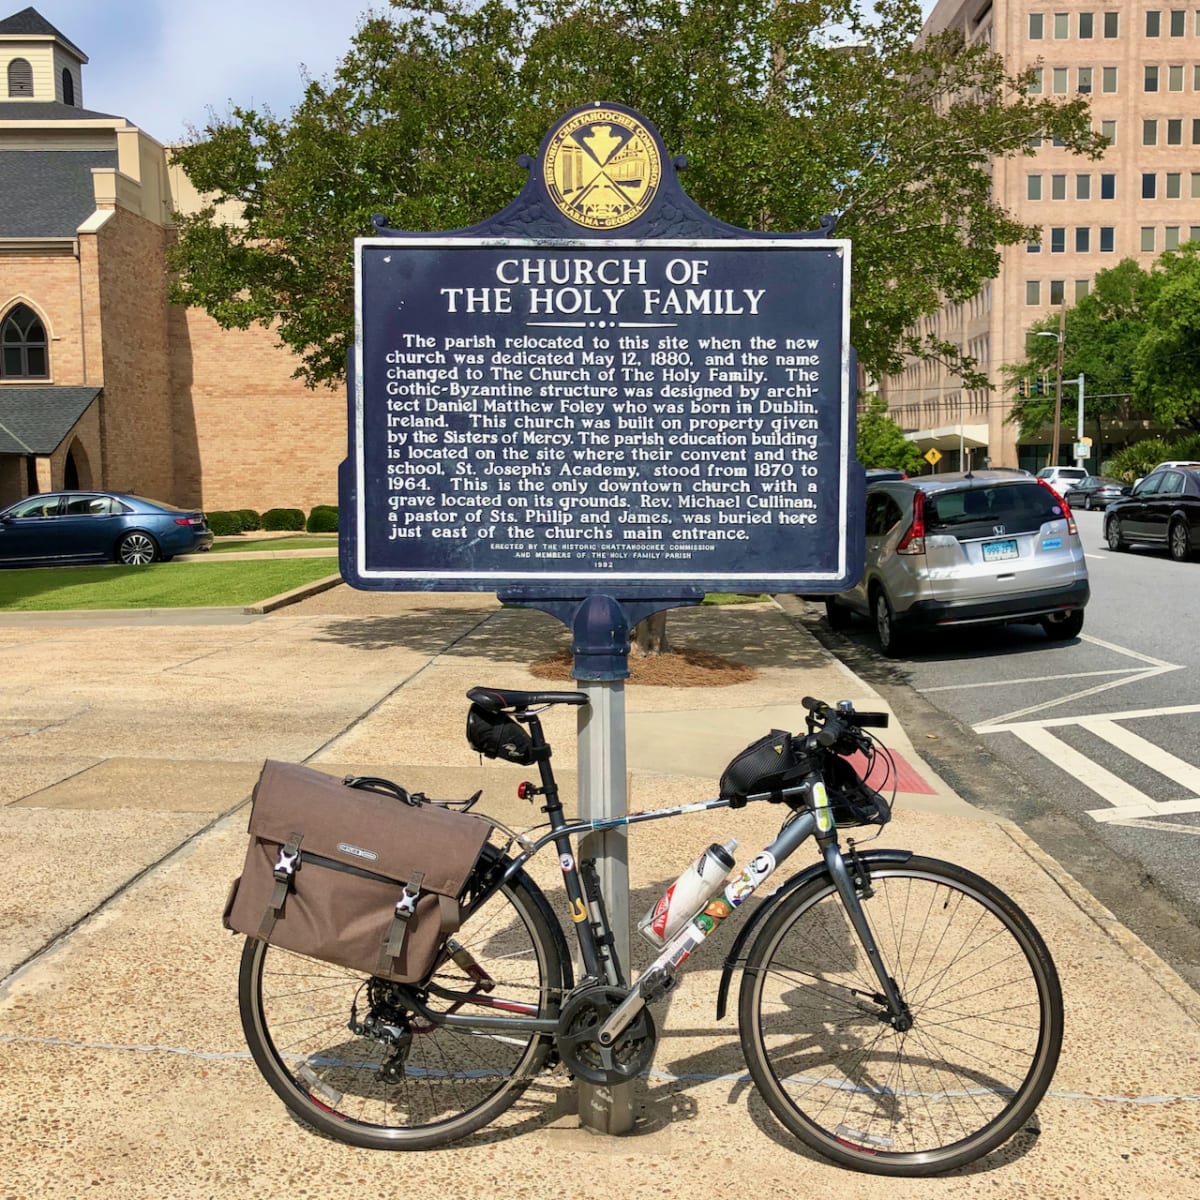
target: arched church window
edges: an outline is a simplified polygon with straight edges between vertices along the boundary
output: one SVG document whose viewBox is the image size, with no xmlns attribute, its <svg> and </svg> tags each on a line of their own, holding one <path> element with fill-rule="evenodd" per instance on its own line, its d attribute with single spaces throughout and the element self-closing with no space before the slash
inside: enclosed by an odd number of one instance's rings
<svg viewBox="0 0 1200 1200">
<path fill-rule="evenodd" d="M 33 74 L 31 65 L 28 60 L 21 58 L 13 58 L 8 65 L 8 97 L 33 97 Z"/>
<path fill-rule="evenodd" d="M 48 378 L 47 340 L 43 323 L 29 307 L 23 304 L 15 307 L 0 323 L 0 378 L 6 379 L 25 378 Z"/>
<path fill-rule="evenodd" d="M 74 80 L 69 68 L 64 67 L 62 70 L 62 100 L 65 105 L 75 106 Z"/>
</svg>

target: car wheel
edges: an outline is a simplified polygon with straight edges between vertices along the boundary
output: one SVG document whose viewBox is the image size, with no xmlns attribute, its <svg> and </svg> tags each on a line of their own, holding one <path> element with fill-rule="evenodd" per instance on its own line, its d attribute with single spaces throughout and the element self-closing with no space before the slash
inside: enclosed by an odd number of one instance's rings
<svg viewBox="0 0 1200 1200">
<path fill-rule="evenodd" d="M 1065 640 L 1077 637 L 1080 633 L 1084 623 L 1084 609 L 1069 610 L 1070 611 L 1047 614 L 1041 618 L 1041 624 L 1047 636 L 1054 640 Z"/>
<path fill-rule="evenodd" d="M 1120 519 L 1115 516 L 1111 516 L 1106 524 L 1105 533 L 1107 544 L 1110 550 L 1119 551 L 1125 549 L 1125 543 L 1121 533 Z"/>
<path fill-rule="evenodd" d="M 1187 561 L 1192 555 L 1192 549 L 1189 528 L 1185 521 L 1177 519 L 1171 524 L 1168 535 L 1168 543 L 1171 556 L 1177 562 Z"/>
<path fill-rule="evenodd" d="M 898 657 L 902 651 L 901 639 L 896 632 L 893 611 L 886 594 L 881 587 L 874 592 L 872 608 L 875 621 L 876 631 L 881 651 L 888 657 Z"/>
<path fill-rule="evenodd" d="M 149 534 L 139 531 L 133 531 L 124 535 L 116 545 L 116 560 L 123 565 L 144 565 L 155 562 L 159 555 L 158 545 Z"/>
<path fill-rule="evenodd" d="M 852 623 L 853 615 L 849 609 L 836 603 L 833 599 L 826 599 L 825 604 L 826 618 L 830 628 L 836 631 L 846 630 Z"/>
</svg>

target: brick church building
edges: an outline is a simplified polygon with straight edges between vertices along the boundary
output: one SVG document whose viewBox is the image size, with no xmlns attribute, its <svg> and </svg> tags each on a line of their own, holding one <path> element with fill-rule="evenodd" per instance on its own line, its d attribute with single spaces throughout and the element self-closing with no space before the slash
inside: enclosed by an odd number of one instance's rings
<svg viewBox="0 0 1200 1200">
<path fill-rule="evenodd" d="M 310 507 L 337 502 L 336 468 L 346 449 L 344 392 L 308 389 L 291 375 L 296 361 L 266 330 L 223 331 L 202 311 L 168 304 L 165 256 L 176 212 L 194 211 L 201 201 L 162 145 L 124 117 L 89 110 L 84 99 L 85 54 L 31 7 L 0 21 L 0 505 L 38 491 L 76 487 L 127 491 L 181 505 L 218 508 Z"/>
</svg>

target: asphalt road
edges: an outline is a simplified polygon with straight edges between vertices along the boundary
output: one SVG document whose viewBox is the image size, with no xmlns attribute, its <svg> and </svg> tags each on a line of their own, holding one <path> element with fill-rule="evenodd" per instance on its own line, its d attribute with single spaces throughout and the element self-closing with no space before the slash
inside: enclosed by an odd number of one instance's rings
<svg viewBox="0 0 1200 1200">
<path fill-rule="evenodd" d="M 884 660 L 866 623 L 856 623 L 845 636 L 829 632 L 821 605 L 809 604 L 806 623 L 831 649 L 887 694 L 922 750 L 966 798 L 1015 818 L 1122 919 L 1200 989 L 1200 873 L 1193 867 L 1200 847 L 1200 636 L 1200 562 L 1176 564 L 1163 551 L 1137 550 L 1114 554 L 1103 545 L 1102 512 L 1076 514 L 1088 561 L 1092 595 L 1082 636 L 1074 642 L 1052 643 L 1036 626 L 1014 626 L 939 634 L 915 645 L 904 660 Z"/>
</svg>

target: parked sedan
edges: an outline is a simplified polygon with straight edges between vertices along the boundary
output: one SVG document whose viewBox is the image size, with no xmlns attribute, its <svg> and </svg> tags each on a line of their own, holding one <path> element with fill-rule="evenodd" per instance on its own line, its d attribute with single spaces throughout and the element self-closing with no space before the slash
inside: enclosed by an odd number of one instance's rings
<svg viewBox="0 0 1200 1200">
<path fill-rule="evenodd" d="M 1087 510 L 1095 508 L 1105 508 L 1110 502 L 1130 493 L 1132 486 L 1118 480 L 1097 476 L 1089 476 L 1066 487 L 1064 498 L 1071 507 L 1082 507 Z"/>
<path fill-rule="evenodd" d="M 1175 561 L 1186 561 L 1200 546 L 1200 468 L 1165 466 L 1156 469 L 1135 484 L 1130 495 L 1109 505 L 1105 519 L 1105 537 L 1110 550 L 1119 551 L 1134 543 L 1166 545 Z"/>
<path fill-rule="evenodd" d="M 208 550 L 214 540 L 202 513 L 127 494 L 89 491 L 69 491 L 32 495 L 0 511 L 0 566 L 113 560 L 130 566 L 165 561 L 178 554 Z"/>
</svg>

